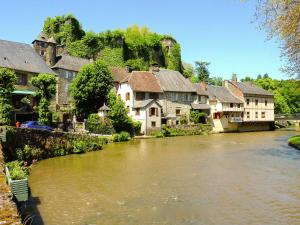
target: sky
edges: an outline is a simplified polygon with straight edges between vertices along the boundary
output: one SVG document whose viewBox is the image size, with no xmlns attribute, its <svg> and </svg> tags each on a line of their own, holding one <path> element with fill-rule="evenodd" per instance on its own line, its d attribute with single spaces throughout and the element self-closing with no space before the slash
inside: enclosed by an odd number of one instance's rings
<svg viewBox="0 0 300 225">
<path fill-rule="evenodd" d="M 284 65 L 280 57 L 279 43 L 274 40 L 268 40 L 265 32 L 259 29 L 259 25 L 255 20 L 255 7 L 257 0 L 249 0 L 242 4 L 240 0 L 155 0 L 148 1 L 142 0 L 116 0 L 112 1 L 94 0 L 20 0 L 1 0 L 0 27 L 0 39 L 27 43 L 31 43 L 42 29 L 44 21 L 48 16 L 52 17 L 72 13 L 81 23 L 84 30 L 98 32 L 120 28 L 124 29 L 130 25 L 148 26 L 152 31 L 173 36 L 181 45 L 183 61 L 193 64 L 196 60 L 206 61 L 211 63 L 209 67 L 212 76 L 220 76 L 227 79 L 231 77 L 232 73 L 236 73 L 240 79 L 246 76 L 255 77 L 259 74 L 268 73 L 271 77 L 279 79 L 287 79 L 288 77 L 280 71 L 280 67 Z"/>
</svg>

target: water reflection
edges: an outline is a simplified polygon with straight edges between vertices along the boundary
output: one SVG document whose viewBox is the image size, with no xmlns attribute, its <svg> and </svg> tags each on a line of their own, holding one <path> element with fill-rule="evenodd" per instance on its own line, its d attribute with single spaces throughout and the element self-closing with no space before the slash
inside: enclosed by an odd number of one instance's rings
<svg viewBox="0 0 300 225">
<path fill-rule="evenodd" d="M 144 140 L 138 140 L 125 144 L 114 144 L 107 147 L 104 151 L 44 160 L 32 169 L 30 181 L 33 196 L 38 197 L 42 203 L 37 206 L 45 225 L 74 224 L 194 224 L 216 225 L 251 224 L 288 224 L 300 224 L 300 152 L 287 146 L 285 141 L 293 133 L 285 132 L 262 132 L 258 133 L 229 134 Z"/>
</svg>

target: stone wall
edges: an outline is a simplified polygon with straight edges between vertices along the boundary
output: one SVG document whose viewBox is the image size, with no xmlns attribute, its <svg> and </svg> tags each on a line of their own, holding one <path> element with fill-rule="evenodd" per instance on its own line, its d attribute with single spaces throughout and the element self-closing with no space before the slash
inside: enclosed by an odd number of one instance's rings
<svg viewBox="0 0 300 225">
<path fill-rule="evenodd" d="M 0 141 L 0 224 L 3 225 L 17 225 L 21 224 L 21 219 L 18 213 L 17 208 L 15 204 L 11 199 L 12 199 L 12 195 L 10 189 L 6 183 L 6 179 L 4 171 L 4 155 L 2 149 L 2 145 Z"/>
</svg>

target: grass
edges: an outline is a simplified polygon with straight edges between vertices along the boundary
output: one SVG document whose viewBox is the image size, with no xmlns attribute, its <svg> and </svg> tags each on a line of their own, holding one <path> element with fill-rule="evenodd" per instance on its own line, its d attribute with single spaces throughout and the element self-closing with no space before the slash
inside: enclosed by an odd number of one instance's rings
<svg viewBox="0 0 300 225">
<path fill-rule="evenodd" d="M 288 139 L 288 144 L 291 146 L 296 148 L 300 150 L 300 135 L 295 135 L 297 136 L 294 136 Z"/>
</svg>

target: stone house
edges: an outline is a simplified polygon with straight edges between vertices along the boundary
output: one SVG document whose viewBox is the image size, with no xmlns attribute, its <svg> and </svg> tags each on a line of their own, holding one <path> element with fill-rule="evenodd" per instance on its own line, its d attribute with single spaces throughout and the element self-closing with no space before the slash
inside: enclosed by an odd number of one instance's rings
<svg viewBox="0 0 300 225">
<path fill-rule="evenodd" d="M 30 79 L 34 76 L 36 76 L 41 73 L 46 73 L 56 75 L 54 71 L 50 69 L 44 61 L 35 51 L 30 45 L 26 44 L 2 40 L 0 40 L 0 67 L 8 68 L 14 70 L 17 76 L 17 80 L 16 89 L 13 93 L 12 99 L 14 110 L 13 108 L 13 113 L 14 121 L 23 122 L 29 120 L 36 120 L 37 115 L 34 111 L 34 107 L 37 102 L 34 96 L 35 92 L 34 87 L 30 83 Z"/>
<path fill-rule="evenodd" d="M 232 93 L 227 87 L 222 86 L 218 86 L 208 85 L 207 88 L 209 95 L 209 100 L 211 115 L 210 119 L 212 123 L 213 127 L 213 131 L 218 132 L 231 132 L 238 131 L 239 125 L 243 121 L 244 105 L 244 101 L 240 98 Z"/>
<path fill-rule="evenodd" d="M 159 96 L 159 102 L 162 106 L 162 113 L 163 111 L 162 120 L 162 124 L 168 124 L 172 125 L 179 124 L 180 118 L 181 116 L 185 116 L 189 117 L 189 113 L 191 108 L 191 104 L 198 98 L 197 91 L 189 80 L 184 77 L 180 72 L 176 71 L 169 70 L 156 67 L 152 69 L 153 74 L 157 77 L 161 88 L 163 92 Z"/>
<path fill-rule="evenodd" d="M 269 130 L 274 128 L 274 95 L 271 93 L 261 88 L 256 86 L 250 82 L 237 82 L 236 78 L 230 81 L 225 81 L 225 86 L 227 87 L 234 93 L 244 100 L 244 112 L 243 121 L 239 127 L 239 131 L 250 131 L 265 130 Z"/>
<path fill-rule="evenodd" d="M 57 82 L 57 90 L 56 97 L 52 103 L 52 109 L 57 111 L 60 115 L 63 122 L 66 122 L 70 118 L 69 112 L 71 108 L 71 101 L 69 93 L 69 87 L 71 83 L 75 78 L 80 69 L 85 65 L 91 63 L 91 61 L 87 59 L 76 57 L 71 56 L 67 54 L 64 50 L 64 46 L 58 45 L 53 38 L 48 38 L 42 31 L 38 36 L 32 43 L 35 50 L 52 70 L 57 73 L 58 77 Z"/>
<path fill-rule="evenodd" d="M 156 77 L 150 72 L 134 71 L 121 82 L 117 90 L 117 94 L 121 97 L 124 102 L 130 116 L 136 121 L 140 121 L 142 124 L 141 128 L 141 132 L 145 134 L 161 129 L 161 117 L 162 107 L 159 101 L 162 91 L 158 81 Z"/>
<path fill-rule="evenodd" d="M 208 116 L 210 115 L 209 94 L 208 96 L 207 85 L 205 82 L 200 82 L 202 83 L 194 83 L 193 85 L 196 90 L 197 94 L 193 103 L 191 103 L 191 108 L 198 111 L 203 112 Z"/>
</svg>

